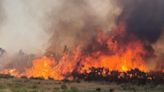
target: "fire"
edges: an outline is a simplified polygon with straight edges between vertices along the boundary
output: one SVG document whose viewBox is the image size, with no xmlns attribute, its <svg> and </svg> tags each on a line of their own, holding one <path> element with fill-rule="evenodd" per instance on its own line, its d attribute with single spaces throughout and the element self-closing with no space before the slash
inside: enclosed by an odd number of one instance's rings
<svg viewBox="0 0 164 92">
<path fill-rule="evenodd" d="M 91 55 L 87 56 L 83 59 L 81 63 L 84 66 L 78 71 L 83 72 L 88 70 L 92 67 L 100 68 L 102 67 L 106 69 L 109 69 L 110 71 L 115 70 L 122 72 L 125 72 L 130 70 L 133 69 L 137 68 L 141 70 L 142 71 L 147 72 L 148 70 L 148 69 L 142 56 L 145 52 L 141 41 L 140 41 L 132 35 L 127 35 L 124 30 L 124 26 L 120 25 L 114 32 L 114 35 L 107 35 L 107 36 L 102 34 L 97 37 L 99 37 L 97 42 L 98 42 L 101 44 L 106 44 L 106 51 L 102 51 L 101 49 L 97 51 L 91 53 Z M 127 37 L 125 36 L 129 36 L 130 38 L 130 39 Z"/>
<path fill-rule="evenodd" d="M 80 50 L 82 49 L 76 48 L 69 52 L 63 54 L 63 56 L 57 61 L 54 56 L 52 57 L 44 56 L 40 58 L 36 59 L 32 61 L 32 65 L 31 67 L 26 69 L 26 71 L 22 74 L 28 77 L 42 77 L 46 79 L 51 78 L 55 79 L 56 80 L 61 80 L 70 76 L 72 72 L 76 71 L 80 73 L 86 72 L 90 72 L 90 68 L 94 67 L 95 68 L 104 68 L 109 70 L 110 71 L 116 70 L 117 71 L 124 72 L 128 71 L 132 69 L 136 69 L 136 68 L 142 71 L 147 72 L 149 71 L 148 67 L 147 67 L 143 58 L 145 53 L 144 47 L 141 41 L 137 39 L 134 35 L 130 34 L 127 34 L 125 30 L 124 25 L 121 25 L 117 27 L 117 28 L 110 32 L 104 33 L 106 32 L 100 31 L 99 31 L 96 38 L 95 39 L 96 44 L 92 44 L 92 49 L 89 49 L 89 53 L 85 54 L 87 53 L 84 52 Z M 7 74 L 12 74 L 16 76 L 18 76 L 17 70 L 7 70 Z"/>
<path fill-rule="evenodd" d="M 55 61 L 54 60 L 49 58 L 45 56 L 44 57 L 37 59 L 32 62 L 33 63 L 31 68 L 27 69 L 26 74 L 28 77 L 42 77 L 46 79 L 50 78 L 48 77 L 53 77 L 53 70 L 54 72 L 53 66 L 55 65 Z"/>
<path fill-rule="evenodd" d="M 33 64 L 31 65 L 33 66 L 27 69 L 25 75 L 29 77 L 41 77 L 45 79 L 52 78 L 56 80 L 60 80 L 64 79 L 64 77 L 68 76 L 75 68 L 77 62 L 75 62 L 78 58 L 78 56 L 80 56 L 77 50 L 74 51 L 76 52 L 72 52 L 71 56 L 67 54 L 64 54 L 62 58 L 57 62 L 54 58 L 52 58 L 45 56 L 42 57 L 32 61 Z"/>
<path fill-rule="evenodd" d="M 12 76 L 15 76 L 20 77 L 20 73 L 15 69 L 5 69 L 1 71 L 0 70 L 0 74 L 8 74 Z"/>
</svg>

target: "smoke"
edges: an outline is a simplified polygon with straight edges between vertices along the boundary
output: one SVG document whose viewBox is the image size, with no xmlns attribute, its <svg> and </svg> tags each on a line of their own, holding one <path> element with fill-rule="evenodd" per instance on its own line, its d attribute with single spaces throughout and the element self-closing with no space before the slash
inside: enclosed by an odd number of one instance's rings
<svg viewBox="0 0 164 92">
<path fill-rule="evenodd" d="M 46 50 L 48 41 L 50 37 L 50 35 L 45 31 L 43 23 L 44 21 L 44 17 L 48 14 L 45 12 L 48 12 L 52 7 L 52 2 L 49 6 L 50 1 L 53 1 L 54 0 L 48 0 L 45 2 L 40 2 L 40 0 L 1 0 L 0 3 L 0 48 L 2 48 L 6 53 L 0 57 L 0 65 L 1 63 L 0 69 L 5 68 L 15 68 L 21 70 L 23 70 L 19 68 L 23 68 L 25 66 L 29 66 L 34 56 L 31 54 L 35 54 L 36 56 L 44 54 L 45 50 Z M 23 52 L 23 55 L 21 55 L 22 53 L 20 55 L 20 52 Z M 46 6 L 44 5 L 47 4 Z"/>
<path fill-rule="evenodd" d="M 0 0 L 0 27 L 3 25 L 4 19 L 5 18 L 4 11 L 2 6 L 2 2 Z M 1 31 L 0 30 L 0 32 L 1 32 Z"/>
<path fill-rule="evenodd" d="M 49 24 L 47 24 L 48 29 L 52 34 L 49 44 L 48 52 L 53 53 L 60 56 L 65 50 L 65 49 L 69 49 L 70 50 L 80 44 L 82 48 L 86 48 L 86 46 L 92 44 L 95 38 L 97 31 L 111 31 L 111 29 L 118 25 L 116 24 L 123 21 L 125 23 L 126 27 L 125 27 L 128 34 L 133 34 L 142 41 L 146 51 L 148 52 L 145 58 L 149 66 L 151 66 L 151 69 L 157 69 L 162 62 L 163 60 L 164 50 L 160 50 L 162 49 L 160 48 L 164 46 L 161 44 L 163 38 L 161 35 L 163 31 L 164 21 L 164 1 L 162 0 L 118 0 L 114 1 L 110 0 L 102 0 L 104 1 L 96 0 L 61 0 L 59 5 L 51 10 L 48 17 L 46 20 L 48 20 Z"/>
<path fill-rule="evenodd" d="M 3 26 L 1 26 L 0 43 L 0 47 L 4 48 L 9 53 L 16 53 L 20 50 L 22 50 L 27 53 L 43 53 L 45 52 L 45 48 L 48 48 L 48 52 L 49 51 L 57 53 L 61 53 L 64 47 L 66 46 L 69 48 L 71 48 L 78 44 L 87 44 L 95 34 L 95 30 L 96 30 L 100 27 L 105 30 L 109 31 L 115 26 L 115 22 L 116 16 L 118 16 L 121 11 L 116 2 L 115 2 L 111 0 L 102 0 L 104 1 L 96 0 L 60 0 L 45 0 L 47 1 L 33 0 L 34 1 L 26 0 L 23 1 L 19 0 L 14 0 L 12 1 L 8 0 L 5 0 L 1 1 L 3 8 L 3 9 L 5 16 L 5 22 Z M 51 40 L 48 42 L 49 38 Z"/>
<path fill-rule="evenodd" d="M 49 6 L 53 4 L 52 1 L 54 0 L 48 0 L 45 2 L 40 2 L 40 0 L 1 0 L 0 3 L 0 49 L 6 53 L 1 54 L 0 59 L 0 69 L 5 68 L 15 68 L 20 70 L 24 70 L 24 66 L 28 66 L 30 65 L 33 58 L 34 58 L 33 54 L 35 54 L 35 56 L 40 55 L 44 53 L 46 48 L 47 48 L 47 44 L 50 37 L 50 35 L 45 31 L 43 23 L 44 21 L 45 23 L 44 18 L 47 14 L 47 12 L 54 6 Z M 46 6 L 44 5 L 47 4 Z"/>
<path fill-rule="evenodd" d="M 164 38 L 162 34 L 164 33 L 164 29 L 163 31 L 164 25 L 164 1 L 162 0 L 120 0 L 121 3 L 124 8 L 123 7 L 122 12 L 119 17 L 118 20 L 119 21 L 123 20 L 126 24 L 126 31 L 131 34 L 131 33 L 136 35 L 143 43 L 145 45 L 145 49 L 149 52 L 151 57 L 148 58 L 149 64 L 151 69 L 157 69 L 162 70 L 163 64 L 162 66 L 163 62 L 164 58 L 163 59 L 164 53 L 164 48 L 163 50 L 164 43 L 163 45 Z"/>
<path fill-rule="evenodd" d="M 48 52 L 52 52 L 60 56 L 63 52 L 64 48 L 68 48 L 70 50 L 78 45 L 80 45 L 83 49 L 89 42 L 90 44 L 93 38 L 99 30 L 111 31 L 112 29 L 115 25 L 115 21 L 117 17 L 120 13 L 122 8 L 118 7 L 118 3 L 116 1 L 108 0 L 102 0 L 104 1 L 96 0 L 61 0 L 61 6 L 59 6 L 57 12 L 56 9 L 51 12 L 48 19 L 50 20 L 48 20 L 50 23 L 50 32 L 53 34 L 51 39 L 50 40 L 50 47 L 48 48 Z"/>
<path fill-rule="evenodd" d="M 8 54 L 14 54 L 18 52 L 20 50 L 22 50 L 27 53 L 43 53 L 44 51 L 45 45 L 48 39 L 48 35 L 47 34 L 44 30 L 40 22 L 41 19 L 43 18 L 38 16 L 39 13 L 34 11 L 38 11 L 37 9 L 35 10 L 29 5 L 31 4 L 26 4 L 26 2 L 21 0 L 1 0 L 2 8 L 4 12 L 2 14 L 6 15 L 5 16 L 5 17 L 1 19 L 5 20 L 3 21 L 3 25 L 1 25 L 0 43 L 0 47 L 5 49 L 6 50 Z M 31 1 L 30 3 L 32 3 Z"/>
<path fill-rule="evenodd" d="M 115 21 L 117 17 L 121 12 L 121 8 L 119 7 L 117 2 L 110 0 L 102 0 L 104 1 L 96 0 L 48 0 L 44 1 L 38 0 L 23 0 L 25 1 L 19 0 L 1 0 L 0 3 L 2 7 L 0 9 L 1 13 L 0 16 L 0 20 L 3 20 L 3 26 L 1 23 L 0 29 L 1 27 L 0 36 L 0 47 L 6 51 L 7 55 L 1 57 L 0 62 L 5 63 L 2 61 L 5 61 L 6 66 L 11 68 L 14 67 L 20 70 L 20 66 L 29 65 L 31 60 L 34 56 L 29 59 L 28 58 L 32 52 L 34 55 L 42 54 L 45 52 L 52 52 L 60 56 L 63 52 L 63 49 L 66 48 L 70 49 L 70 50 L 80 44 L 82 48 L 87 44 L 91 42 L 93 38 L 96 34 L 96 30 L 101 29 L 108 31 L 112 30 L 115 25 Z M 24 52 L 23 56 L 19 53 Z"/>
<path fill-rule="evenodd" d="M 164 64 L 163 61 L 164 63 L 164 33 L 162 33 L 162 34 L 158 40 L 154 45 L 153 43 L 153 47 L 155 50 L 156 57 L 154 57 L 151 59 L 151 63 L 154 69 L 159 70 L 164 70 L 164 66 L 163 68 Z"/>
<path fill-rule="evenodd" d="M 13 65 L 16 63 L 14 63 L 9 66 L 18 66 L 25 64 L 30 64 L 31 58 L 27 59 L 31 52 L 35 54 L 35 55 L 47 53 L 54 53 L 55 55 L 60 57 L 65 50 L 71 51 L 76 47 L 80 45 L 81 49 L 83 49 L 88 45 L 92 44 L 98 31 L 104 31 L 106 32 L 111 31 L 115 26 L 119 26 L 116 24 L 121 21 L 125 22 L 126 27 L 126 31 L 130 34 L 135 34 L 143 43 L 148 51 L 156 55 L 156 57 L 150 60 L 153 60 L 157 61 L 161 64 L 164 51 L 163 48 L 163 38 L 161 34 L 163 33 L 164 19 L 164 0 L 43 0 L 9 0 L 1 0 L 0 3 L 0 47 L 6 50 L 7 54 L 15 54 L 10 57 L 4 57 L 10 60 L 7 62 L 21 62 L 20 64 Z M 19 55 L 19 51 L 22 51 L 29 54 L 23 54 L 24 56 Z M 21 61 L 27 62 L 22 64 Z M 0 61 L 1 63 L 4 59 Z M 153 67 L 157 67 L 157 65 Z"/>
<path fill-rule="evenodd" d="M 164 7 L 164 1 L 162 0 L 122 0 L 122 2 L 124 5 L 123 13 L 120 16 L 122 19 L 123 17 L 126 22 L 127 26 L 127 31 L 135 34 L 140 38 L 145 41 L 148 41 L 150 43 L 155 43 L 159 38 L 161 34 L 163 26 L 164 26 L 164 11 L 163 13 Z"/>
</svg>

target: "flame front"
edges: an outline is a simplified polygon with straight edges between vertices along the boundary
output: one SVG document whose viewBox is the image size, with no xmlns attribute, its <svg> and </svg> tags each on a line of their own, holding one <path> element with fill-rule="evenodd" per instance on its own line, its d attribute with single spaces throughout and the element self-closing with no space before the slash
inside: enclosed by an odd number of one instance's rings
<svg viewBox="0 0 164 92">
<path fill-rule="evenodd" d="M 89 70 L 89 68 L 93 67 L 97 68 L 101 68 L 102 67 L 108 69 L 112 71 L 113 70 L 117 70 L 123 72 L 125 72 L 129 70 L 137 68 L 141 70 L 142 71 L 146 71 L 144 72 L 148 71 L 148 69 L 145 63 L 140 54 L 141 54 L 142 50 L 142 49 L 138 43 L 134 42 L 135 43 L 131 42 L 133 43 L 127 44 L 127 49 L 126 47 L 125 51 L 121 52 L 117 51 L 113 54 L 111 55 L 105 54 L 101 52 L 93 53 L 94 57 L 92 56 L 88 56 L 81 62 L 83 66 L 82 70 Z"/>
<path fill-rule="evenodd" d="M 42 77 L 46 79 L 50 78 L 48 77 L 53 77 L 53 73 L 54 75 L 53 70 L 54 72 L 53 66 L 55 65 L 55 61 L 49 58 L 44 56 L 44 57 L 37 59 L 32 62 L 33 64 L 32 63 L 33 66 L 31 68 L 27 69 L 26 74 L 28 77 Z"/>
<path fill-rule="evenodd" d="M 74 53 L 73 51 L 71 56 L 67 54 L 64 54 L 62 58 L 61 57 L 60 61 L 57 62 L 54 58 L 45 56 L 42 57 L 32 61 L 33 65 L 32 63 L 32 67 L 28 68 L 26 71 L 25 76 L 32 77 L 41 77 L 45 79 L 52 78 L 56 80 L 61 80 L 63 79 L 70 74 L 71 74 L 71 72 L 75 69 L 78 58 L 78 56 L 80 56 L 77 50 L 74 51 Z"/>
<path fill-rule="evenodd" d="M 78 71 L 82 72 L 87 71 L 92 67 L 99 68 L 103 68 L 107 69 L 111 71 L 114 70 L 122 72 L 130 71 L 129 70 L 137 68 L 142 71 L 147 72 L 149 71 L 148 67 L 147 67 L 143 58 L 144 53 L 145 55 L 145 51 L 144 49 L 141 41 L 137 39 L 134 35 L 127 35 L 125 31 L 124 30 L 124 25 L 119 25 L 113 32 L 113 34 L 109 35 L 106 36 L 105 34 L 101 33 L 98 36 L 97 42 L 99 42 L 99 44 L 106 45 L 106 49 L 105 51 L 101 50 L 95 51 L 90 54 L 92 55 L 87 56 L 83 59 L 81 63 L 84 66 Z M 130 37 L 127 37 L 128 36 Z"/>
<path fill-rule="evenodd" d="M 89 49 L 88 53 L 85 52 L 78 48 L 75 49 L 67 53 L 64 53 L 62 57 L 57 61 L 56 61 L 55 57 L 52 57 L 44 56 L 40 58 L 36 59 L 32 61 L 32 65 L 31 67 L 26 69 L 26 70 L 22 75 L 24 75 L 28 77 L 42 77 L 46 79 L 51 78 L 55 79 L 56 80 L 61 80 L 69 76 L 71 76 L 72 71 L 76 71 L 80 73 L 89 72 L 91 67 L 98 68 L 104 68 L 109 70 L 110 71 L 116 70 L 117 71 L 124 72 L 137 68 L 142 71 L 146 72 L 149 71 L 148 67 L 147 67 L 143 58 L 145 53 L 145 51 L 142 42 L 135 37 L 135 36 L 131 34 L 127 34 L 125 30 L 124 25 L 121 25 L 112 31 L 108 33 L 102 32 L 104 31 L 99 31 L 96 38 L 95 39 L 96 44 L 91 44 L 91 49 Z M 14 70 L 15 76 L 21 75 L 15 72 L 19 70 Z M 7 73 L 11 74 L 10 70 Z"/>
</svg>

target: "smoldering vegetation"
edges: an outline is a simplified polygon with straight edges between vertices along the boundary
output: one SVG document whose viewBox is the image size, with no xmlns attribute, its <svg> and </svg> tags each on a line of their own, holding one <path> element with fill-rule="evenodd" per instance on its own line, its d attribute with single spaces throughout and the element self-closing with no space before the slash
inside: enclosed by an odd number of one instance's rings
<svg viewBox="0 0 164 92">
<path fill-rule="evenodd" d="M 20 73 L 25 71 L 27 69 L 25 68 L 31 67 L 32 63 L 32 60 L 37 57 L 33 54 L 28 54 L 20 50 L 18 53 L 8 58 L 6 58 L 6 61 L 9 63 L 4 64 L 3 69 L 14 69 L 19 70 Z"/>
<path fill-rule="evenodd" d="M 32 65 L 32 61 L 35 57 L 36 59 L 36 55 L 32 54 L 28 54 L 24 52 L 21 50 L 16 53 L 13 55 L 8 55 L 8 53 L 3 49 L 1 50 L 0 51 L 0 55 L 1 53 L 0 58 L 0 64 L 1 62 L 0 70 L 9 69 L 14 69 L 19 70 L 20 73 L 26 71 L 24 70 Z"/>
</svg>

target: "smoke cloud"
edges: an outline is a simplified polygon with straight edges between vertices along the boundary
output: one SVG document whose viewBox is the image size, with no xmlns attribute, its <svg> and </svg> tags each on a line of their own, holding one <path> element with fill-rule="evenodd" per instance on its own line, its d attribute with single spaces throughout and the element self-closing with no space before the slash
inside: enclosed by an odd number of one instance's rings
<svg viewBox="0 0 164 92">
<path fill-rule="evenodd" d="M 15 54 L 4 58 L 11 59 L 7 62 L 20 62 L 20 64 L 8 64 L 12 67 L 15 66 L 26 65 L 26 64 L 30 65 L 32 63 L 28 63 L 35 57 L 33 56 L 27 59 L 30 53 L 34 53 L 35 55 L 47 53 L 54 53 L 55 55 L 60 57 L 66 49 L 71 50 L 80 45 L 81 49 L 84 49 L 86 46 L 91 44 L 96 35 L 98 31 L 103 31 L 107 32 L 112 30 L 116 26 L 118 22 L 123 21 L 125 24 L 127 33 L 131 34 L 135 34 L 143 43 L 148 51 L 155 55 L 156 57 L 150 60 L 154 65 L 153 61 L 161 63 L 163 59 L 164 52 L 163 48 L 164 44 L 162 43 L 164 38 L 161 34 L 163 33 L 164 19 L 164 0 L 43 0 L 1 0 L 0 3 L 0 47 L 6 50 L 7 54 Z M 19 50 L 29 54 L 22 54 L 25 56 L 21 56 Z M 5 61 L 1 57 L 0 62 Z M 21 61 L 27 62 L 23 64 Z M 158 64 L 153 67 L 158 67 Z"/>
<path fill-rule="evenodd" d="M 164 1 L 162 0 L 120 0 L 121 3 L 124 8 L 123 7 L 122 12 L 120 15 L 118 19 L 118 21 L 122 20 L 125 21 L 126 25 L 126 31 L 131 34 L 132 33 L 138 37 L 143 43 L 145 46 L 145 50 L 146 48 L 148 52 L 151 53 L 149 59 L 148 58 L 150 69 L 154 69 L 163 70 L 163 69 L 164 51 L 163 47 L 164 45 L 163 43 L 164 35 L 162 35 L 164 32 L 163 27 L 164 29 Z"/>
<path fill-rule="evenodd" d="M 151 43 L 155 43 L 159 38 L 163 30 L 162 31 L 164 24 L 164 11 L 163 13 L 164 7 L 164 1 L 162 0 L 121 0 L 122 3 L 124 7 L 122 14 L 121 13 L 120 18 L 125 20 L 127 25 L 127 31 L 131 33 L 133 33 L 143 40 L 148 42 Z"/>
<path fill-rule="evenodd" d="M 95 30 L 100 27 L 105 29 L 105 30 L 109 31 L 115 26 L 115 22 L 116 16 L 117 16 L 121 13 L 120 7 L 118 7 L 117 3 L 111 0 L 102 0 L 104 1 L 96 0 L 48 0 L 44 1 L 36 0 L 30 1 L 32 0 L 23 0 L 25 1 L 17 0 L 12 0 L 14 1 L 6 0 L 2 0 L 1 2 L 5 16 L 5 21 L 3 25 L 2 27 L 1 25 L 0 47 L 4 48 L 9 53 L 16 53 L 20 50 L 23 50 L 24 52 L 31 53 L 41 53 L 45 52 L 45 49 L 48 48 L 48 50 L 57 53 L 61 53 L 61 52 L 66 45 L 69 48 L 71 48 L 78 44 L 87 44 L 95 34 Z"/>
<path fill-rule="evenodd" d="M 63 52 L 63 50 L 65 47 L 69 49 L 75 48 L 76 46 L 80 44 L 82 48 L 86 46 L 89 42 L 90 44 L 92 40 L 95 36 L 98 30 L 101 29 L 105 31 L 111 31 L 112 29 L 115 25 L 115 21 L 117 17 L 121 12 L 121 9 L 116 1 L 108 0 L 102 0 L 104 1 L 96 0 L 61 0 L 61 6 L 58 7 L 59 10 L 55 11 L 55 10 L 50 13 L 50 17 L 49 19 L 50 25 L 50 29 L 49 29 L 52 33 L 53 34 L 51 39 L 50 42 L 50 46 L 48 49 L 49 52 L 53 52 L 57 54 L 57 55 L 61 55 Z"/>
<path fill-rule="evenodd" d="M 44 22 L 44 18 L 47 14 L 47 12 L 54 6 L 49 6 L 55 4 L 51 2 L 55 0 L 48 0 L 45 2 L 40 2 L 40 0 L 1 0 L 0 3 L 0 47 L 1 49 L 0 54 L 1 52 L 0 61 L 0 69 L 5 68 L 15 68 L 20 70 L 24 69 L 25 66 L 29 66 L 30 65 L 33 58 L 34 58 L 33 54 L 35 54 L 35 56 L 39 55 L 44 54 L 46 47 L 47 49 L 47 44 L 50 37 L 50 35 L 45 31 L 43 23 Z"/>
<path fill-rule="evenodd" d="M 7 51 L 7 56 L 2 56 L 0 62 L 5 61 L 6 66 L 11 68 L 14 67 L 20 70 L 20 66 L 29 65 L 31 58 L 29 60 L 28 58 L 32 52 L 34 55 L 43 54 L 46 52 L 54 53 L 59 56 L 63 53 L 63 49 L 66 48 L 70 49 L 70 50 L 80 44 L 82 48 L 91 42 L 93 38 L 96 34 L 96 30 L 101 29 L 107 31 L 111 31 L 115 25 L 115 21 L 117 17 L 120 13 L 121 9 L 116 1 L 108 0 L 102 0 L 104 1 L 96 0 L 48 0 L 44 1 L 38 0 L 23 0 L 25 1 L 19 0 L 1 0 L 2 8 L 0 8 L 1 12 L 4 11 L 0 16 L 3 21 L 3 25 L 0 26 L 1 30 L 0 37 L 0 47 Z M 24 52 L 23 57 L 19 52 Z"/>
</svg>

